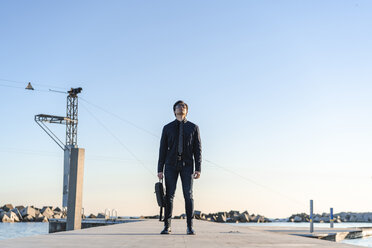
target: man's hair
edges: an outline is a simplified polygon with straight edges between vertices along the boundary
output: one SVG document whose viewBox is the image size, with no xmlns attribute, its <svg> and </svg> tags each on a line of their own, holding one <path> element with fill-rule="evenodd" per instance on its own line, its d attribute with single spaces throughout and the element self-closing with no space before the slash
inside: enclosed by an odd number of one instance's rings
<svg viewBox="0 0 372 248">
<path fill-rule="evenodd" d="M 173 110 L 175 113 L 176 106 L 179 104 L 184 104 L 186 107 L 187 113 L 188 111 L 188 106 L 184 101 L 180 100 L 176 102 L 173 106 Z"/>
</svg>

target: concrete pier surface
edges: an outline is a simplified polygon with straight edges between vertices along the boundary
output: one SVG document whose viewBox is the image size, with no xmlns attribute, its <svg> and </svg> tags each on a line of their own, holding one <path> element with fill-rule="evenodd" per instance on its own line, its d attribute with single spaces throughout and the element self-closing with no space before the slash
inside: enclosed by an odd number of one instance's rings
<svg viewBox="0 0 372 248">
<path fill-rule="evenodd" d="M 255 227 L 239 226 L 195 220 L 194 225 L 197 236 L 186 235 L 186 220 L 172 220 L 172 234 L 168 235 L 159 235 L 164 223 L 154 220 L 140 220 L 142 221 L 128 223 L 105 226 L 91 228 L 22 238 L 4 240 L 0 241 L 0 248 L 25 248 L 30 247 L 34 248 L 73 247 L 163 247 L 196 247 L 200 248 L 219 247 L 346 247 L 358 247 L 351 245 L 345 244 L 313 238 L 304 237 L 290 234 L 308 233 L 308 229 L 302 228 L 270 227 Z M 328 230 L 324 229 L 318 232 L 328 233 Z M 347 229 L 336 229 L 340 231 L 344 231 Z M 333 232 L 337 231 L 332 229 Z"/>
</svg>

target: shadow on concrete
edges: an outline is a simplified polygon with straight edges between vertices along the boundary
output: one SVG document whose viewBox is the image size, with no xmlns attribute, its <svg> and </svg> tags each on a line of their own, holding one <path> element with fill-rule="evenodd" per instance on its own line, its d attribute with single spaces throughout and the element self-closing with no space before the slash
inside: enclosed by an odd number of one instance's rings
<svg viewBox="0 0 372 248">
<path fill-rule="evenodd" d="M 229 231 L 227 232 L 221 232 L 219 233 L 230 234 L 245 234 L 245 233 L 238 231 Z"/>
<path fill-rule="evenodd" d="M 297 233 L 295 232 L 303 233 L 307 231 L 302 230 L 263 230 L 266 231 L 272 232 L 285 233 Z"/>
<path fill-rule="evenodd" d="M 173 236 L 177 235 L 192 236 L 194 235 L 190 235 L 179 233 L 174 233 L 167 235 L 162 235 L 159 233 L 59 233 L 54 235 L 63 236 L 111 236 L 109 235 L 116 236 L 155 236 L 153 235 L 160 236 Z"/>
</svg>

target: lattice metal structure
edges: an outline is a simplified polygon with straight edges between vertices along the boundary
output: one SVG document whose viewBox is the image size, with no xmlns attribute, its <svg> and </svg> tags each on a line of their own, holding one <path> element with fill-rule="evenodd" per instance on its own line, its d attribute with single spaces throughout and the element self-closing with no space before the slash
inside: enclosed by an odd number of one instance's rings
<svg viewBox="0 0 372 248">
<path fill-rule="evenodd" d="M 40 114 L 35 116 L 35 120 L 40 127 L 64 150 L 72 146 L 77 148 L 77 136 L 78 114 L 78 99 L 77 94 L 81 93 L 82 88 L 77 88 L 70 88 L 72 89 L 66 93 L 68 93 L 67 100 L 66 117 L 57 116 L 51 115 Z M 66 140 L 65 144 L 58 139 L 48 127 L 44 124 L 45 122 L 49 123 L 66 124 Z M 58 140 L 59 142 L 55 141 Z"/>
<path fill-rule="evenodd" d="M 65 117 L 50 115 L 42 114 L 38 114 L 40 115 L 35 115 L 35 117 L 34 119 L 37 124 L 56 142 L 58 146 L 65 150 L 66 148 L 65 144 L 46 126 L 45 122 L 49 123 L 62 124 L 66 124 L 71 121 L 69 118 Z"/>
<path fill-rule="evenodd" d="M 71 88 L 71 90 L 67 92 L 70 94 L 67 96 L 67 100 L 66 117 L 70 120 L 66 122 L 66 146 L 73 145 L 71 146 L 76 146 L 77 144 L 77 135 L 78 113 L 78 99 L 77 94 L 79 94 L 82 90 L 82 88 Z"/>
<path fill-rule="evenodd" d="M 77 134 L 78 114 L 78 98 L 76 94 L 71 94 L 69 90 L 69 95 L 67 96 L 67 100 L 66 117 L 70 120 L 66 122 L 66 145 L 73 145 L 73 146 L 77 145 Z"/>
<path fill-rule="evenodd" d="M 68 119 L 67 117 L 56 116 L 52 115 L 40 114 L 39 115 L 35 115 L 35 121 L 40 122 L 56 123 L 59 124 L 65 124 Z"/>
</svg>

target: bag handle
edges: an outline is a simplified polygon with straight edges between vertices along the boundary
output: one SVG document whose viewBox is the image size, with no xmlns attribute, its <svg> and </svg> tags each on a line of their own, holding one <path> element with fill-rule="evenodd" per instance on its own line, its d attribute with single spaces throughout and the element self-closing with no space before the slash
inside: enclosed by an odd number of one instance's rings
<svg viewBox="0 0 372 248">
<path fill-rule="evenodd" d="M 160 212 L 159 221 L 164 221 L 162 219 L 163 207 L 160 207 Z"/>
</svg>

